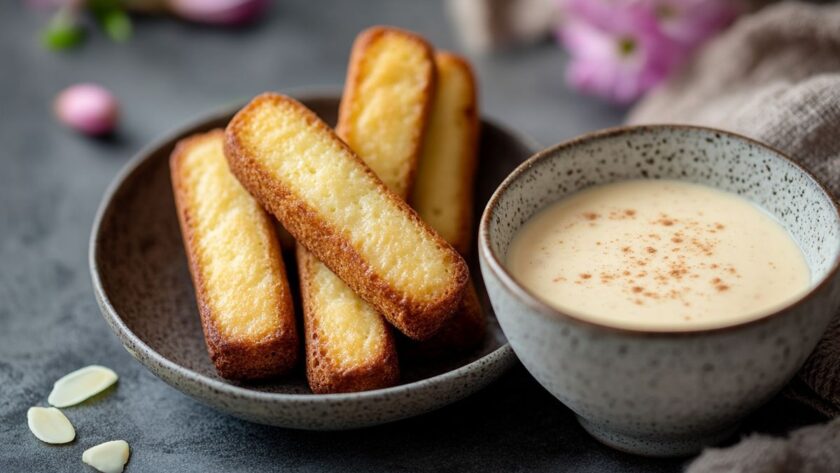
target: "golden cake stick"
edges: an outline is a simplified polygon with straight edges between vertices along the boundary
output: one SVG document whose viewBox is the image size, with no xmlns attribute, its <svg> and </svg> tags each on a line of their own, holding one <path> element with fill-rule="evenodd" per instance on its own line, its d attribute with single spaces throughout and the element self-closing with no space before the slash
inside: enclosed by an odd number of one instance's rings
<svg viewBox="0 0 840 473">
<path fill-rule="evenodd" d="M 471 246 L 473 209 L 474 179 L 477 163 L 477 152 L 479 128 L 476 83 L 470 66 L 464 59 L 453 54 L 440 52 L 435 57 L 438 78 L 437 89 L 412 194 L 409 202 L 419 215 L 426 222 L 463 255 L 468 254 Z"/>
<path fill-rule="evenodd" d="M 431 49 L 422 39 L 399 30 L 374 28 L 361 33 L 354 44 L 341 106 L 338 133 L 378 175 L 387 187 L 404 199 L 411 184 L 433 86 L 434 68 L 431 59 Z M 317 393 L 357 391 L 380 388 L 396 384 L 399 374 L 399 364 L 392 332 L 378 312 L 356 294 L 328 268 L 311 255 L 301 244 L 296 246 L 303 304 L 307 375 L 310 388 Z M 405 56 L 416 58 L 410 62 L 397 61 Z"/>
<path fill-rule="evenodd" d="M 315 114 L 293 99 L 276 94 L 262 94 L 238 112 L 227 127 L 225 152 L 231 169 L 246 189 L 278 218 L 297 241 L 341 278 L 349 287 L 383 314 L 388 321 L 407 336 L 418 340 L 429 338 L 452 314 L 460 302 L 469 277 L 468 269 L 462 257 L 418 216 L 400 197 L 389 190 L 351 149 Z"/>
<path fill-rule="evenodd" d="M 399 364 L 393 335 L 390 328 L 376 309 L 359 297 L 337 276 L 298 243 L 296 250 L 298 270 L 303 305 L 307 379 L 311 390 L 316 393 L 354 392 L 381 388 L 395 385 L 399 378 Z"/>
<path fill-rule="evenodd" d="M 420 216 L 463 255 L 467 255 L 471 247 L 474 180 L 477 163 L 479 125 L 476 81 L 469 63 L 459 56 L 439 51 L 435 57 L 437 72 L 437 89 L 410 202 Z M 486 322 L 472 280 L 458 312 L 430 339 L 422 342 L 409 342 L 403 345 L 403 353 L 410 357 L 430 358 L 471 349 L 484 339 Z"/>
<path fill-rule="evenodd" d="M 410 193 L 434 95 L 436 74 L 432 48 L 421 37 L 406 31 L 385 27 L 374 27 L 362 32 L 354 42 L 345 87 L 340 106 L 336 132 L 393 192 L 405 199 Z"/>
<path fill-rule="evenodd" d="M 178 216 L 196 294 L 196 298 L 209 354 L 221 376 L 233 379 L 257 379 L 286 373 L 296 362 L 298 344 L 292 302 L 282 258 L 273 224 L 269 216 L 230 173 L 223 151 L 224 134 L 221 129 L 180 140 L 171 156 L 170 168 Z"/>
</svg>

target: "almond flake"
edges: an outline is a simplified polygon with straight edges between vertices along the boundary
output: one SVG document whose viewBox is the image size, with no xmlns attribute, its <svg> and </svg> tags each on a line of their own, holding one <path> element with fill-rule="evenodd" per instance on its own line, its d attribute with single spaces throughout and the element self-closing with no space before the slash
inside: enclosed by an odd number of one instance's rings
<svg viewBox="0 0 840 473">
<path fill-rule="evenodd" d="M 71 442 L 75 437 L 75 431 L 72 425 L 65 415 L 59 409 L 52 407 L 31 407 L 27 412 L 27 417 L 28 425 L 33 434 L 40 440 L 46 443 L 55 444 L 61 444 Z"/>
<path fill-rule="evenodd" d="M 48 398 L 48 402 L 55 407 L 68 407 L 79 403 L 97 394 L 106 389 L 117 381 L 118 377 L 116 373 L 108 368 L 96 365 L 91 365 L 69 373 L 55 382 L 53 389 Z"/>
<path fill-rule="evenodd" d="M 130 452 L 128 443 L 123 440 L 114 440 L 97 445 L 84 451 L 82 457 L 83 462 L 104 473 L 121 473 L 128 460 Z"/>
</svg>

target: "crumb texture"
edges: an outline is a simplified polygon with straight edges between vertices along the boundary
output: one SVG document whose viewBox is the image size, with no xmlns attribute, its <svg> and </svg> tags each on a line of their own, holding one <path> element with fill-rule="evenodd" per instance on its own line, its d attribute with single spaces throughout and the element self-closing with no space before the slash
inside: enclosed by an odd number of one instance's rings
<svg viewBox="0 0 840 473">
<path fill-rule="evenodd" d="M 215 133 L 191 142 L 181 159 L 180 168 L 184 193 L 192 227 L 193 244 L 206 291 L 206 301 L 220 335 L 229 340 L 235 341 L 264 340 L 278 329 L 278 308 L 284 306 L 285 276 L 278 266 L 271 239 L 275 238 L 268 215 L 231 174 L 223 153 L 223 134 Z"/>
<path fill-rule="evenodd" d="M 455 278 L 456 255 L 442 246 L 424 227 L 393 201 L 362 163 L 355 159 L 332 134 L 324 133 L 319 123 L 301 119 L 297 104 L 287 100 L 262 100 L 255 103 L 249 119 L 241 121 L 237 140 L 260 156 L 260 166 L 275 179 L 284 182 L 303 202 L 314 203 L 312 207 L 340 238 L 347 241 L 370 266 L 370 270 L 402 292 L 411 294 L 419 302 L 434 301 L 450 291 Z"/>
<path fill-rule="evenodd" d="M 417 159 L 419 144 L 422 138 L 433 79 L 434 65 L 430 57 L 428 46 L 413 36 L 394 30 L 386 30 L 367 35 L 363 35 L 354 49 L 353 60 L 358 62 L 352 65 L 350 81 L 352 89 L 348 103 L 341 104 L 349 109 L 342 112 L 342 119 L 337 132 L 386 185 L 398 195 L 405 197 L 411 184 L 411 175 Z"/>
<path fill-rule="evenodd" d="M 317 335 L 317 343 L 325 356 L 340 369 L 347 369 L 371 363 L 381 358 L 386 347 L 384 333 L 388 330 L 380 314 L 369 304 L 360 298 L 339 278 L 322 263 L 307 253 L 309 269 L 308 278 L 308 299 L 309 309 L 318 315 L 307 320 L 313 324 L 312 329 Z"/>
</svg>

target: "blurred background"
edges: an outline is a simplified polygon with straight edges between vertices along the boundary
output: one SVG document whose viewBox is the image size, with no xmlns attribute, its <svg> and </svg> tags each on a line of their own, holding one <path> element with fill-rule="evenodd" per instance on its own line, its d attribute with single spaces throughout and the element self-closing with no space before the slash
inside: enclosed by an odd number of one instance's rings
<svg viewBox="0 0 840 473">
<path fill-rule="evenodd" d="M 464 53 L 472 60 L 480 81 L 483 113 L 505 122 L 547 145 L 590 129 L 617 123 L 622 117 L 622 106 L 640 94 L 638 90 L 611 97 L 610 84 L 592 88 L 569 77 L 569 55 L 564 51 L 559 6 L 557 0 L 375 1 L 167 0 L 23 0 L 3 3 L 0 53 L 4 57 L 3 78 L 5 107 L 30 106 L 35 127 L 21 128 L 41 131 L 52 124 L 53 101 L 60 91 L 76 82 L 94 83 L 108 89 L 119 106 L 119 118 L 112 142 L 131 150 L 160 133 L 217 106 L 253 96 L 261 91 L 315 88 L 341 89 L 351 43 L 358 31 L 375 24 L 389 24 L 413 30 L 427 37 L 436 47 Z M 614 25 L 606 25 L 605 31 L 616 38 L 584 38 L 594 56 L 600 54 L 596 42 L 614 39 L 616 52 L 639 53 L 643 42 L 635 45 L 632 31 L 619 38 Z M 610 81 L 609 75 L 622 75 L 622 71 L 604 70 L 596 81 Z M 70 155 L 79 147 L 91 146 L 81 141 L 68 141 Z M 582 98 L 575 90 L 601 96 L 597 99 Z M 623 72 L 623 82 L 633 80 L 633 72 Z M 586 12 L 598 19 L 599 12 Z M 604 64 L 610 59 L 594 58 Z"/>
<path fill-rule="evenodd" d="M 548 145 L 588 130 L 619 123 L 626 107 L 679 68 L 700 45 L 720 32 L 738 16 L 767 2 L 756 0 L 467 0 L 411 1 L 147 0 L 22 0 L 3 3 L 0 52 L 4 58 L 3 77 L 5 107 L 30 106 L 32 120 L 43 128 L 52 114 L 69 127 L 90 135 L 107 135 L 112 145 L 131 150 L 166 130 L 219 105 L 239 101 L 266 90 L 341 89 L 350 46 L 356 34 L 370 25 L 385 24 L 406 28 L 426 36 L 436 47 L 466 54 L 478 72 L 483 112 Z M 59 92 L 79 82 L 93 87 L 76 88 L 58 101 Z M 72 140 L 68 152 L 90 144 Z"/>
</svg>

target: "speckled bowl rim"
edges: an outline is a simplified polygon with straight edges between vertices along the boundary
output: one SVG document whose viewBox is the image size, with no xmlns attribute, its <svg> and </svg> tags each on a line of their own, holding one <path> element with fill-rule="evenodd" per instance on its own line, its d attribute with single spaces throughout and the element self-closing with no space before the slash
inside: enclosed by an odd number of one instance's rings
<svg viewBox="0 0 840 473">
<path fill-rule="evenodd" d="M 489 353 L 455 369 L 434 376 L 387 388 L 351 393 L 321 394 L 307 393 L 278 393 L 259 391 L 231 384 L 202 374 L 173 362 L 149 346 L 127 326 L 111 303 L 103 287 L 97 262 L 98 242 L 103 218 L 115 195 L 127 178 L 147 162 L 157 149 L 208 123 L 231 116 L 248 102 L 237 100 L 202 114 L 156 139 L 136 153 L 115 176 L 105 191 L 95 216 L 89 241 L 88 263 L 95 295 L 104 317 L 112 329 L 117 334 L 125 348 L 136 358 L 135 353 L 142 353 L 146 357 L 139 362 L 159 376 L 155 368 L 163 370 L 197 385 L 204 385 L 220 392 L 260 402 L 278 402 L 297 405 L 319 405 L 353 401 L 375 401 L 408 392 L 446 384 L 465 376 L 485 365 L 501 366 L 500 374 L 505 372 L 514 365 L 517 359 L 509 343 L 505 343 Z M 323 88 L 285 89 L 281 91 L 301 101 L 324 99 L 335 99 L 341 96 L 340 90 L 332 87 Z M 531 150 L 541 149 L 539 144 L 531 138 L 485 117 L 481 117 L 482 122 L 513 138 Z"/>
<path fill-rule="evenodd" d="M 499 186 L 488 201 L 480 220 L 478 240 L 479 257 L 484 261 L 489 272 L 500 281 L 503 288 L 517 299 L 542 316 L 555 320 L 561 320 L 603 331 L 634 336 L 655 337 L 695 336 L 733 331 L 766 322 L 770 319 L 789 313 L 791 309 L 806 302 L 822 290 L 837 274 L 840 269 L 840 250 L 836 255 L 829 270 L 813 285 L 809 291 L 793 301 L 768 313 L 740 323 L 705 328 L 681 330 L 656 330 L 615 326 L 597 322 L 557 309 L 543 301 L 517 281 L 506 269 L 500 257 L 492 250 L 489 224 L 496 211 L 499 201 L 517 179 L 540 162 L 561 157 L 563 151 L 604 139 L 629 135 L 630 140 L 636 132 L 652 132 L 663 130 L 716 133 L 756 146 L 787 162 L 811 180 L 820 190 L 824 198 L 830 203 L 836 217 L 840 222 L 840 208 L 826 186 L 809 171 L 790 158 L 787 154 L 769 145 L 737 133 L 710 127 L 682 124 L 652 124 L 648 125 L 617 126 L 587 133 L 544 149 L 534 154 L 512 171 Z"/>
</svg>

